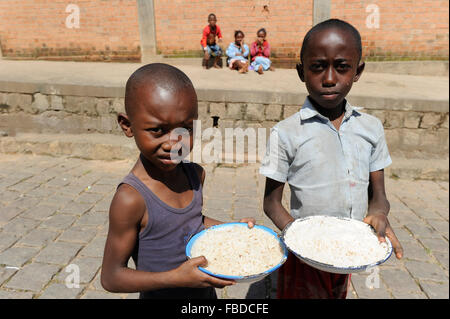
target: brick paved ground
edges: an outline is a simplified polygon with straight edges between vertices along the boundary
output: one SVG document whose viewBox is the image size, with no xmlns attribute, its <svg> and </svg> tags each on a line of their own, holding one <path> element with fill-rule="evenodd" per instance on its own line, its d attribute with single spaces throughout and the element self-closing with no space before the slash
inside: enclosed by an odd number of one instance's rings
<svg viewBox="0 0 450 319">
<path fill-rule="evenodd" d="M 27 155 L 0 155 L 0 298 L 136 298 L 138 294 L 112 294 L 104 291 L 99 281 L 100 269 L 107 229 L 109 204 L 116 186 L 132 165 L 130 161 L 109 162 Z M 390 220 L 405 249 L 405 258 L 399 262 L 393 257 L 377 269 L 379 276 L 374 273 L 353 274 L 349 298 L 449 298 L 449 292 L 449 211 L 449 182 L 414 181 L 386 179 L 387 190 L 392 209 Z M 235 168 L 222 166 L 206 166 L 207 176 L 204 195 L 206 215 L 225 221 L 234 221 L 246 216 L 254 216 L 259 223 L 275 228 L 262 212 L 263 178 L 257 174 L 257 164 Z M 220 298 L 274 297 L 276 278 L 273 276 L 254 284 L 240 284 L 217 291 Z M 75 274 L 72 264 L 79 266 L 80 288 L 66 286 L 66 280 Z M 285 205 L 288 197 L 285 193 Z"/>
</svg>

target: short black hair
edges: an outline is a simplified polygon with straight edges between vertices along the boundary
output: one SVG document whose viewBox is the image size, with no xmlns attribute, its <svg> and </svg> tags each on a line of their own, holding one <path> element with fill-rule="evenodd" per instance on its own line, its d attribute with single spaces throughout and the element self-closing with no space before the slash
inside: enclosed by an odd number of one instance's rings
<svg viewBox="0 0 450 319">
<path fill-rule="evenodd" d="M 345 21 L 338 19 L 329 19 L 317 24 L 312 28 L 308 31 L 303 40 L 300 55 L 300 60 L 303 64 L 303 58 L 310 40 L 313 34 L 319 31 L 327 29 L 336 28 L 345 31 L 349 32 L 353 37 L 355 41 L 357 48 L 359 56 L 359 62 L 362 57 L 362 46 L 361 37 L 359 31 L 353 26 L 349 23 Z"/>
<path fill-rule="evenodd" d="M 153 85 L 156 87 L 161 87 L 167 90 L 174 92 L 181 89 L 186 89 L 191 90 L 195 93 L 194 87 L 191 81 L 187 75 L 176 67 L 163 63 L 151 63 L 138 68 L 129 78 L 126 83 L 125 92 L 125 107 L 126 113 L 130 116 L 134 105 L 135 91 L 144 85 Z"/>
<path fill-rule="evenodd" d="M 257 34 L 260 32 L 264 32 L 265 35 L 267 35 L 267 33 L 265 28 L 261 28 L 257 31 L 256 35 Z"/>
<path fill-rule="evenodd" d="M 217 21 L 216 15 L 214 13 L 210 13 L 208 16 L 208 20 L 212 17 L 214 17 Z"/>
<path fill-rule="evenodd" d="M 235 39 L 238 34 L 242 34 L 243 37 L 245 37 L 244 32 L 240 30 L 235 30 L 234 35 Z"/>
</svg>

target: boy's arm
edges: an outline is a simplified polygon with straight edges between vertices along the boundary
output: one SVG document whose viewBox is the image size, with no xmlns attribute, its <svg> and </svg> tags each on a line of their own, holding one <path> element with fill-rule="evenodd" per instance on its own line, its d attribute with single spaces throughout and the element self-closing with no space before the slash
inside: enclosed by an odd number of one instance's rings
<svg viewBox="0 0 450 319">
<path fill-rule="evenodd" d="M 295 220 L 282 205 L 282 196 L 284 187 L 284 183 L 268 178 L 266 178 L 265 190 L 263 208 L 265 213 L 280 230 L 283 230 L 288 223 L 289 223 Z"/>
<path fill-rule="evenodd" d="M 207 260 L 204 257 L 192 258 L 173 270 L 162 272 L 151 272 L 136 270 L 127 267 L 127 263 L 134 249 L 139 230 L 139 226 L 145 209 L 145 204 L 134 189 L 126 185 L 122 185 L 114 197 L 110 209 L 109 229 L 105 247 L 101 275 L 101 284 L 107 291 L 114 292 L 140 292 L 164 288 L 179 287 L 206 287 L 210 286 L 221 287 L 232 284 L 233 282 L 219 279 L 205 274 L 198 269 L 198 266 L 205 265 Z"/>
<path fill-rule="evenodd" d="M 220 27 L 217 25 L 216 26 L 217 30 L 217 34 L 216 32 L 218 38 L 218 42 L 221 43 L 222 41 L 222 35 Z"/>
<path fill-rule="evenodd" d="M 247 57 L 248 56 L 250 51 L 248 45 L 244 44 L 243 45 L 243 51 L 244 51 L 242 55 L 243 57 Z"/>
<path fill-rule="evenodd" d="M 205 27 L 203 30 L 201 42 L 201 44 L 204 49 L 204 51 L 207 45 L 207 38 L 209 31 L 208 27 Z"/>
<path fill-rule="evenodd" d="M 398 259 L 402 258 L 403 254 L 403 249 L 390 224 L 387 217 L 390 209 L 390 205 L 386 197 L 384 179 L 384 169 L 370 172 L 369 183 L 369 187 L 371 190 L 371 195 L 369 199 L 368 213 L 364 221 L 365 222 L 373 226 L 378 236 L 380 241 L 385 242 L 385 235 L 390 239 L 395 253 Z"/>
</svg>

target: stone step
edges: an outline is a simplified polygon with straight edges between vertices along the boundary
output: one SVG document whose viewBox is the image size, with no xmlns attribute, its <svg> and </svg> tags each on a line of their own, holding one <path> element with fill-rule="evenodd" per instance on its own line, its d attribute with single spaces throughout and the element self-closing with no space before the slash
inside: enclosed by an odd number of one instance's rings
<svg viewBox="0 0 450 319">
<path fill-rule="evenodd" d="M 14 136 L 4 136 L 0 137 L 0 153 L 26 153 L 40 155 L 46 155 L 58 157 L 63 156 L 95 160 L 131 160 L 137 158 L 138 151 L 134 143 L 134 140 L 121 135 L 109 134 L 47 134 L 21 133 Z M 386 175 L 392 178 L 449 181 L 449 156 L 438 159 L 414 158 L 400 157 L 392 155 L 393 164 L 386 169 Z M 233 158 L 233 154 L 225 153 L 221 157 L 228 160 L 220 165 L 231 166 L 243 165 L 237 163 Z M 257 162 L 255 158 L 249 158 L 245 157 L 244 164 L 248 162 Z"/>
</svg>

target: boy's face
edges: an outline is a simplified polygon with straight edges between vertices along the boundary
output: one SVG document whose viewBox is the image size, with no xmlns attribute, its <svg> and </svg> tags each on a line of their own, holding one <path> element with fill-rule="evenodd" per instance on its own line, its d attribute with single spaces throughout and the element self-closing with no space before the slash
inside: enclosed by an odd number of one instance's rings
<svg viewBox="0 0 450 319">
<path fill-rule="evenodd" d="M 208 18 L 208 22 L 210 26 L 214 27 L 215 26 L 217 21 L 215 17 L 213 16 L 212 16 Z"/>
<path fill-rule="evenodd" d="M 126 135 L 130 137 L 134 136 L 137 147 L 148 161 L 158 168 L 163 171 L 170 171 L 174 169 L 180 161 L 175 160 L 176 157 L 180 159 L 180 155 L 187 155 L 192 150 L 193 144 L 193 128 L 194 122 L 198 117 L 198 107 L 196 94 L 193 89 L 184 89 L 168 90 L 164 88 L 149 84 L 136 89 L 136 96 L 134 100 L 136 104 L 132 116 L 128 118 L 130 122 L 131 133 L 129 135 L 122 125 Z M 181 137 L 181 133 L 186 133 L 182 136 Z"/>
<path fill-rule="evenodd" d="M 261 31 L 257 33 L 257 39 L 259 43 L 263 43 L 265 39 L 266 35 L 264 32 L 265 31 Z"/>
<path fill-rule="evenodd" d="M 242 33 L 238 33 L 235 38 L 235 42 L 241 44 L 244 38 L 244 37 Z"/>
<path fill-rule="evenodd" d="M 335 28 L 331 28 L 315 32 L 311 38 L 303 58 L 303 64 L 297 64 L 297 70 L 300 78 L 305 84 L 311 98 L 320 106 L 326 109 L 332 109 L 340 106 L 349 92 L 354 82 L 358 80 L 364 68 L 364 63 L 359 64 L 360 59 L 356 42 L 350 33 Z"/>
</svg>

